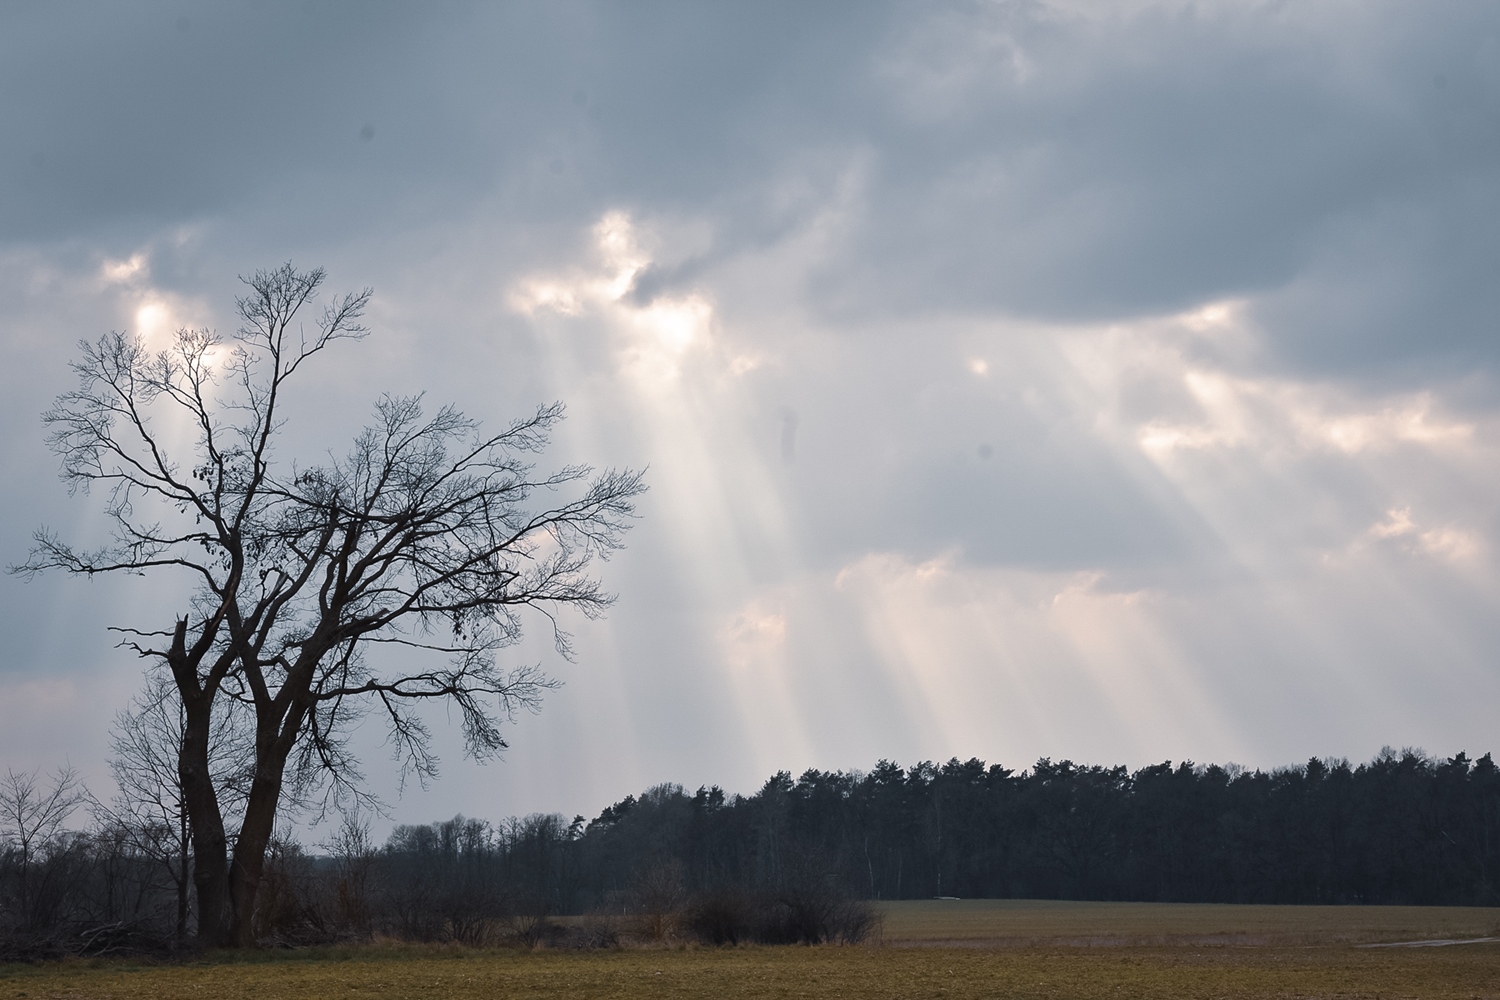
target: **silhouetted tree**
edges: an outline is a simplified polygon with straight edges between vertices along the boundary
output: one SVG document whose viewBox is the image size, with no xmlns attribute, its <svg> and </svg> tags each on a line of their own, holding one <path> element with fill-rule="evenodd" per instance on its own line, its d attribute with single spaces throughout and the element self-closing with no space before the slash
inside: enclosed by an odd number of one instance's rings
<svg viewBox="0 0 1500 1000">
<path fill-rule="evenodd" d="M 237 309 L 243 324 L 228 343 L 209 329 L 179 331 L 169 349 L 153 352 L 139 339 L 116 333 L 81 345 L 77 386 L 44 415 L 70 488 L 102 488 L 115 539 L 97 550 L 78 549 L 43 528 L 23 573 L 57 569 L 76 574 L 181 572 L 196 584 L 196 595 L 170 628 L 121 628 L 130 649 L 169 668 L 185 720 L 177 768 L 190 822 L 200 938 L 215 945 L 250 945 L 258 890 L 279 806 L 321 781 L 334 796 L 360 795 L 360 770 L 345 746 L 348 727 L 371 702 L 382 711 L 405 765 L 426 776 L 437 768 L 426 730 L 412 703 L 442 700 L 459 710 L 467 752 L 483 757 L 504 749 L 499 722 L 518 709 L 535 709 L 548 682 L 534 667 L 502 670 L 495 653 L 520 640 L 522 608 L 539 609 L 551 620 L 558 651 L 568 653 L 567 637 L 554 616 L 565 606 L 597 616 L 611 600 L 588 571 L 593 560 L 618 546 L 643 486 L 639 474 L 569 466 L 539 477 L 525 457 L 542 450 L 563 409 L 551 404 L 491 435 L 451 406 L 426 416 L 419 398 L 381 398 L 374 419 L 344 457 L 306 465 L 285 465 L 275 454 L 288 384 L 306 363 L 340 340 L 360 339 L 369 290 L 336 298 L 307 331 L 298 320 L 324 281 L 323 270 L 297 271 L 290 264 L 251 276 Z M 253 735 L 253 767 L 233 838 L 211 762 L 212 723 L 223 698 L 243 704 Z M 448 662 L 371 665 L 362 653 L 373 642 L 448 658 Z M 534 509 L 532 499 L 572 487 L 575 497 Z M 170 446 L 186 431 L 193 437 L 188 456 Z"/>
<path fill-rule="evenodd" d="M 6 855 L 9 878 L 0 883 L 0 916 L 8 913 L 11 926 L 0 929 L 20 937 L 43 938 L 55 932 L 59 916 L 66 906 L 64 887 L 56 884 L 69 866 L 52 863 L 67 854 L 70 844 L 60 835 L 65 821 L 88 798 L 72 767 L 64 767 L 55 772 L 49 785 L 43 783 L 38 772 L 18 772 L 8 769 L 0 781 L 0 852 Z"/>
</svg>

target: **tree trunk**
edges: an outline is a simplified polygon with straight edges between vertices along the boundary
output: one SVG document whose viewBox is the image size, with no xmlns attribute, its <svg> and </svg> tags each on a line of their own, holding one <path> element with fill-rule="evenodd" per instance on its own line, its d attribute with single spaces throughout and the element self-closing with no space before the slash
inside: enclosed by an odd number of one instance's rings
<svg viewBox="0 0 1500 1000">
<path fill-rule="evenodd" d="M 256 901 L 264 869 L 266 852 L 272 835 L 281 791 L 285 756 L 272 751 L 258 762 L 239 836 L 236 841 L 230 873 L 230 889 L 233 902 L 234 944 L 239 947 L 253 947 L 256 939 L 254 921 Z"/>
<path fill-rule="evenodd" d="M 177 903 L 176 940 L 179 946 L 186 942 L 189 910 L 189 887 L 191 875 L 191 860 L 190 827 L 186 806 L 179 795 L 178 809 L 179 815 L 178 843 Z"/>
<path fill-rule="evenodd" d="M 214 947 L 232 946 L 234 942 L 228 864 L 227 839 L 209 764 L 211 701 L 200 696 L 186 704 L 186 725 L 178 763 L 183 799 L 189 819 L 194 859 L 192 877 L 198 904 L 198 938 L 200 943 Z"/>
<path fill-rule="evenodd" d="M 285 766 L 306 713 L 304 706 L 294 704 L 283 719 L 277 719 L 273 713 L 268 713 L 257 720 L 256 767 L 229 873 L 229 886 L 233 912 L 233 944 L 238 947 L 252 947 L 256 944 L 255 913 L 258 892 L 264 872 L 265 859 L 272 835 L 283 788 Z"/>
<path fill-rule="evenodd" d="M 190 658 L 186 646 L 187 619 L 178 619 L 167 659 L 179 693 L 183 724 L 182 740 L 178 752 L 178 772 L 182 808 L 185 812 L 193 848 L 193 883 L 198 902 L 198 942 L 215 948 L 231 944 L 227 840 L 210 764 L 213 692 L 200 688 L 196 659 Z"/>
</svg>

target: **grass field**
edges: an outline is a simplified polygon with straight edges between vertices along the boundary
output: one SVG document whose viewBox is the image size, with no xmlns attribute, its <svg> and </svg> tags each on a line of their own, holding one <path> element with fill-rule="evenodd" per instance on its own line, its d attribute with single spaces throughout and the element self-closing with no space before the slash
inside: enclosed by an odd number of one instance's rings
<svg viewBox="0 0 1500 1000">
<path fill-rule="evenodd" d="M 1500 909 L 1465 907 L 1328 906 L 1268 906 L 1197 904 L 1114 903 L 1033 900 L 925 900 L 884 904 L 884 941 L 895 945 L 910 944 L 1001 947 L 1034 946 L 1275 946 L 1354 945 L 1384 942 L 1500 936 Z"/>
<path fill-rule="evenodd" d="M 177 997 L 259 1000 L 376 997 L 467 998 L 828 997 L 913 998 L 1023 997 L 1078 998 L 1343 997 L 1500 998 L 1500 942 L 1423 948 L 1362 946 L 1390 941 L 1491 936 L 1500 930 L 1500 911 L 1456 908 L 1256 907 L 1032 902 L 934 901 L 888 905 L 882 943 L 871 947 L 647 948 L 588 952 L 475 950 L 390 946 L 212 957 L 179 966 L 102 960 L 0 968 L 0 997 L 172 998 Z"/>
</svg>

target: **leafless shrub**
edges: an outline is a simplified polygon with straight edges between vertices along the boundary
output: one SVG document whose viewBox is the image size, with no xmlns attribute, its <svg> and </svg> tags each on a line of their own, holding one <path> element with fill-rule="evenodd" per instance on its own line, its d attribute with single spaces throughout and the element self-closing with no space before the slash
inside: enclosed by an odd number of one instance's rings
<svg viewBox="0 0 1500 1000">
<path fill-rule="evenodd" d="M 372 931 L 371 881 L 377 859 L 377 852 L 371 839 L 369 822 L 357 813 L 352 813 L 343 817 L 340 828 L 321 846 L 333 864 L 335 923 L 340 932 L 362 938 L 369 937 Z"/>
<path fill-rule="evenodd" d="M 661 941 L 668 937 L 686 900 L 686 893 L 681 863 L 674 860 L 652 864 L 637 878 L 633 893 L 635 909 L 640 919 L 641 932 L 649 941 Z"/>
<path fill-rule="evenodd" d="M 294 945 L 326 942 L 334 938 L 323 883 L 312 859 L 297 842 L 276 836 L 269 845 L 254 914 L 256 939 L 269 944 Z"/>
<path fill-rule="evenodd" d="M 563 946 L 581 949 L 594 949 L 617 948 L 622 943 L 618 918 L 611 915 L 594 912 L 584 915 L 578 922 L 567 929 L 567 933 L 562 942 Z"/>
<path fill-rule="evenodd" d="M 700 942 L 716 946 L 735 945 L 752 939 L 757 924 L 755 904 L 744 891 L 733 889 L 725 889 L 702 894 L 694 899 L 687 908 L 683 917 L 683 926 Z"/>
</svg>

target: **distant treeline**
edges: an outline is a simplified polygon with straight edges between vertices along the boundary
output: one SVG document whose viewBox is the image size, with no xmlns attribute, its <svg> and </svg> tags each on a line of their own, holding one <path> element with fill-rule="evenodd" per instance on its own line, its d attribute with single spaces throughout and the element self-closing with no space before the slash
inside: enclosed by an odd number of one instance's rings
<svg viewBox="0 0 1500 1000">
<path fill-rule="evenodd" d="M 1495 904 L 1500 844 L 1500 772 L 1490 757 L 1434 759 L 1415 751 L 1387 751 L 1364 765 L 1326 759 L 1272 771 L 1169 763 L 1131 770 L 1046 760 L 1020 772 L 974 760 L 900 767 L 884 760 L 868 772 L 777 773 L 751 796 L 665 784 L 612 804 L 593 820 L 541 814 L 494 824 L 467 817 L 395 829 L 382 847 L 371 842 L 368 825 L 349 817 L 328 839 L 307 848 L 283 838 L 273 845 L 254 921 L 259 939 L 292 943 L 383 935 L 408 939 L 594 946 L 635 939 L 694 938 L 710 943 L 860 940 L 875 926 L 876 912 L 860 901 L 940 896 L 1281 903 Z M 65 774 L 51 791 L 11 774 L 0 801 L 0 957 L 171 948 L 192 938 L 191 859 L 181 828 L 131 821 L 118 812 L 98 812 L 92 829 L 64 830 L 52 804 L 84 801 Z"/>
<path fill-rule="evenodd" d="M 789 863 L 808 864 L 868 899 L 894 899 L 938 896 L 1270 903 L 1495 904 L 1500 851 L 1500 771 L 1490 757 L 1434 759 L 1415 751 L 1385 751 L 1365 765 L 1327 759 L 1270 771 L 1169 762 L 1142 768 L 1085 766 L 1045 759 L 1020 772 L 975 759 L 903 768 L 884 760 L 867 773 L 807 771 L 797 779 L 779 772 L 752 796 L 727 798 L 715 787 L 689 794 L 667 785 L 610 806 L 582 831 L 575 844 L 578 886 L 584 898 L 625 888 L 635 872 L 670 859 L 681 864 L 692 888 L 774 881 Z"/>
</svg>

